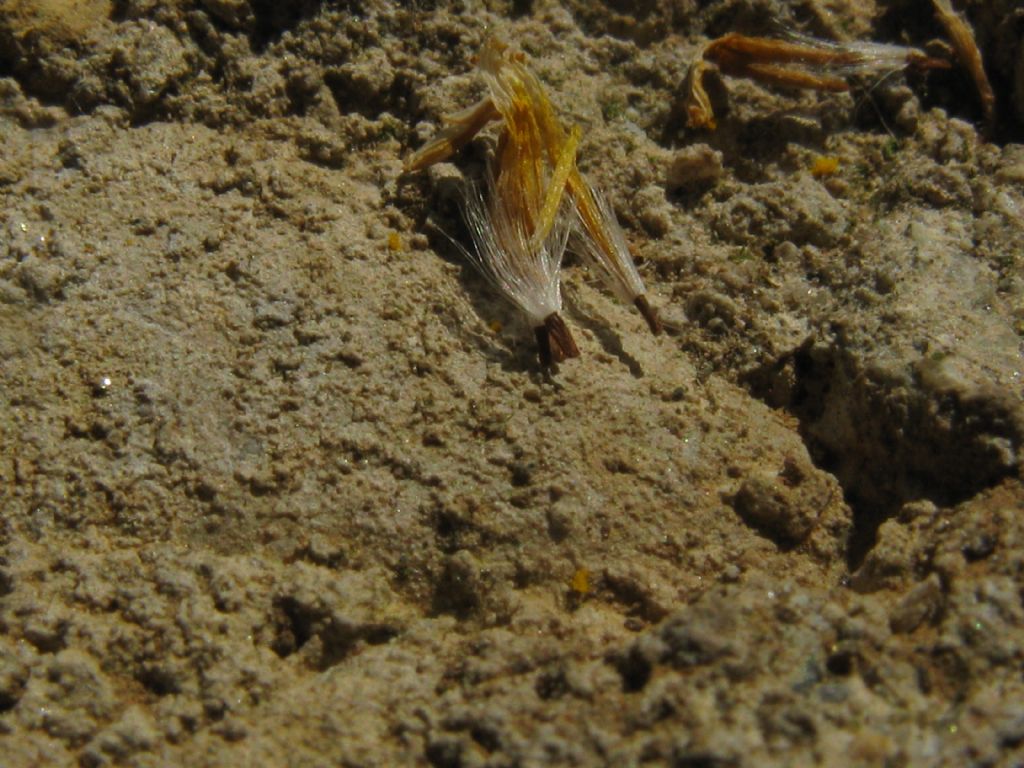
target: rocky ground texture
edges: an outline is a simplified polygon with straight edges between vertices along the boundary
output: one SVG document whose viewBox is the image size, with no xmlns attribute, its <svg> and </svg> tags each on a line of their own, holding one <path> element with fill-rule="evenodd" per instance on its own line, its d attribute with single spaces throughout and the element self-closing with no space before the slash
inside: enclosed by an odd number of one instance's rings
<svg viewBox="0 0 1024 768">
<path fill-rule="evenodd" d="M 712 75 L 718 130 L 693 131 L 682 123 L 682 80 L 703 43 L 726 32 L 794 28 L 826 38 L 894 41 L 942 52 L 942 32 L 925 0 L 654 0 L 638 3 L 535 0 L 394 3 L 237 0 L 5 0 L 0 20 L 0 726 L 6 765 L 374 765 L 487 766 L 1009 765 L 1024 760 L 1024 145 L 1024 57 L 1018 1 L 960 3 L 975 27 L 999 101 L 998 123 L 986 134 L 970 80 L 958 69 L 859 83 L 850 94 L 792 94 Z M 668 333 L 656 338 L 570 257 L 563 274 L 567 313 L 583 354 L 549 375 L 537 371 L 530 330 L 460 257 L 459 186 L 482 171 L 492 135 L 424 174 L 402 175 L 402 159 L 482 91 L 471 60 L 488 31 L 522 48 L 565 120 L 583 127 L 579 164 L 611 194 Z"/>
</svg>

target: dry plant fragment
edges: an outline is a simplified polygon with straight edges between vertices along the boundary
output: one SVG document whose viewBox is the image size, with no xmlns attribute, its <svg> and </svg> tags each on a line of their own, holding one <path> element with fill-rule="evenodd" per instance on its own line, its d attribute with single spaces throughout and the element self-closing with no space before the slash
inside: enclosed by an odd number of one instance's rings
<svg viewBox="0 0 1024 768">
<path fill-rule="evenodd" d="M 712 41 L 704 48 L 703 58 L 716 64 L 723 73 L 733 76 L 751 78 L 779 86 L 830 91 L 846 91 L 849 87 L 844 80 L 828 73 L 828 68 L 845 59 L 842 54 L 808 44 L 801 44 L 765 38 L 749 37 L 733 33 Z"/>
<path fill-rule="evenodd" d="M 697 58 L 690 66 L 684 84 L 685 98 L 684 105 L 687 115 L 687 124 L 694 128 L 705 128 L 709 130 L 715 130 L 717 125 L 710 99 L 703 85 L 704 76 L 709 64 L 701 58 Z"/>
<path fill-rule="evenodd" d="M 410 157 L 405 164 L 407 170 L 418 170 L 448 157 L 471 140 L 489 121 L 500 119 L 508 132 L 517 120 L 526 119 L 518 115 L 518 110 L 525 107 L 538 130 L 547 164 L 552 168 L 553 179 L 561 179 L 575 206 L 586 258 L 620 299 L 636 306 L 654 333 L 662 330 L 656 312 L 650 304 L 621 229 L 609 206 L 599 202 L 599 195 L 580 173 L 575 164 L 565 162 L 567 144 L 570 140 L 557 117 L 541 84 L 522 63 L 522 57 L 496 38 L 490 38 L 484 45 L 479 58 L 479 70 L 488 87 L 489 95 L 469 109 L 445 120 L 446 126 L 438 135 Z M 550 218 L 550 210 L 544 216 Z"/>
<path fill-rule="evenodd" d="M 709 43 L 704 50 L 704 58 L 716 63 L 724 73 L 761 79 L 771 84 L 799 88 L 830 91 L 846 91 L 851 88 L 846 78 L 857 76 L 878 76 L 913 66 L 918 68 L 947 67 L 949 63 L 934 59 L 918 49 L 890 44 L 870 42 L 832 42 L 793 34 L 789 40 L 753 37 L 730 34 Z"/>
<path fill-rule="evenodd" d="M 839 168 L 839 158 L 832 156 L 817 156 L 813 161 L 811 168 L 811 173 L 814 177 L 818 178 L 830 176 L 836 173 Z"/>
<path fill-rule="evenodd" d="M 947 31 L 958 58 L 973 80 L 979 96 L 986 124 L 990 128 L 994 125 L 996 100 L 994 92 L 985 72 L 981 55 L 972 30 L 959 14 L 954 11 L 950 0 L 932 0 L 939 21 Z"/>
<path fill-rule="evenodd" d="M 577 200 L 576 213 L 580 221 L 579 233 L 580 246 L 576 249 L 622 303 L 632 303 L 644 318 L 652 332 L 656 335 L 663 330 L 656 311 L 648 302 L 642 280 L 638 272 L 621 228 L 605 196 L 580 177 L 580 191 L 573 190 Z"/>
<path fill-rule="evenodd" d="M 909 67 L 925 68 L 948 67 L 947 62 L 931 58 L 918 49 L 871 42 L 837 43 L 796 35 L 788 39 L 760 38 L 731 33 L 708 43 L 703 50 L 699 59 L 692 65 L 687 77 L 685 103 L 690 127 L 715 128 L 715 119 L 702 80 L 710 61 L 725 75 L 756 80 L 771 86 L 832 92 L 844 92 L 850 90 L 848 78 L 856 76 L 880 76 Z"/>
<path fill-rule="evenodd" d="M 505 123 L 496 158 L 487 171 L 487 200 L 475 188 L 466 198 L 465 217 L 476 247 L 476 254 L 466 254 L 487 278 L 526 314 L 535 332 L 541 364 L 546 366 L 580 354 L 574 340 L 561 315 L 560 268 L 571 225 L 562 205 L 566 187 L 566 179 L 574 169 L 578 130 L 572 131 L 551 163 L 547 161 L 543 137 L 527 90 L 522 83 L 507 83 L 506 102 L 500 102 Z"/>
<path fill-rule="evenodd" d="M 647 299 L 645 289 L 620 226 L 610 207 L 573 164 L 565 180 L 580 224 L 583 255 L 618 299 L 636 306 L 654 334 L 661 333 L 661 325 L 656 312 Z M 533 112 L 545 142 L 549 162 L 554 163 L 563 153 L 566 142 L 565 131 L 555 114 L 548 98 L 541 85 L 504 43 L 492 38 L 485 45 L 480 57 L 480 67 L 499 112 L 507 122 L 509 118 L 508 92 L 514 86 L 529 94 Z"/>
<path fill-rule="evenodd" d="M 460 113 L 443 118 L 445 126 L 437 135 L 406 160 L 404 165 L 407 172 L 420 170 L 445 160 L 459 150 L 490 122 L 500 117 L 490 97 L 486 97 Z"/>
</svg>

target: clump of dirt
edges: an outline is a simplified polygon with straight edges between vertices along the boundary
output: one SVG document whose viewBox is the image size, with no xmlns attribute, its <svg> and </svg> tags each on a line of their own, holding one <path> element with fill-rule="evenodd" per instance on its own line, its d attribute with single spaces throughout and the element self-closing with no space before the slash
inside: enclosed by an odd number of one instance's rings
<svg viewBox="0 0 1024 768">
<path fill-rule="evenodd" d="M 112 7 L 110 0 L 9 0 L 5 4 L 5 31 L 12 36 L 25 40 L 29 38 L 48 38 L 65 44 L 78 42 L 111 17 Z"/>
</svg>

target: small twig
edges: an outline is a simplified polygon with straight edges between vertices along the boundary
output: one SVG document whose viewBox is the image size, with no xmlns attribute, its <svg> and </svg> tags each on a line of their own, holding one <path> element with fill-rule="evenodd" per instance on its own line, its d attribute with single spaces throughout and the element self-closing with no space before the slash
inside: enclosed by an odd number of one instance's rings
<svg viewBox="0 0 1024 768">
<path fill-rule="evenodd" d="M 990 131 L 994 127 L 996 116 L 996 97 L 986 74 L 981 53 L 977 45 L 973 31 L 963 18 L 954 11 L 950 0 L 932 0 L 937 17 L 949 36 L 957 57 L 974 82 L 982 108 L 986 125 Z"/>
</svg>

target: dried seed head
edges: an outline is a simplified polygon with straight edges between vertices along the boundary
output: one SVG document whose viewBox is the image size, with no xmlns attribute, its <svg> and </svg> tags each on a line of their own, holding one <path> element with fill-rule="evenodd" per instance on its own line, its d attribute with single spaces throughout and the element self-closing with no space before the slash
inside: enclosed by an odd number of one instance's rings
<svg viewBox="0 0 1024 768">
<path fill-rule="evenodd" d="M 731 33 L 710 42 L 702 52 L 702 58 L 713 63 L 726 75 L 752 79 L 776 87 L 838 92 L 850 91 L 848 78 L 859 76 L 881 78 L 909 67 L 924 68 L 947 67 L 947 62 L 931 58 L 918 49 L 872 42 L 830 42 L 792 33 L 781 39 L 756 37 Z M 702 84 L 706 63 L 697 60 L 689 70 L 685 103 L 690 127 L 714 127 L 714 116 Z"/>
<path fill-rule="evenodd" d="M 445 119 L 445 128 L 406 162 L 407 170 L 417 170 L 445 158 L 466 143 L 490 121 L 502 120 L 496 162 L 487 170 L 486 201 L 478 186 L 467 190 L 464 215 L 475 244 L 475 254 L 463 249 L 467 256 L 498 289 L 525 312 L 536 329 L 542 362 L 579 355 L 567 326 L 558 314 L 561 306 L 559 270 L 569 231 L 576 225 L 582 230 L 581 249 L 621 300 L 635 304 L 656 334 L 662 328 L 644 295 L 644 288 L 621 230 L 607 202 L 586 183 L 575 165 L 579 128 L 567 131 L 560 123 L 540 82 L 523 64 L 523 57 L 493 36 L 484 43 L 477 64 L 490 94 L 468 110 Z M 564 197 L 570 197 L 576 212 L 565 211 Z"/>
<path fill-rule="evenodd" d="M 550 169 L 551 188 L 542 212 L 537 214 L 541 223 L 536 236 L 541 236 L 551 220 L 554 197 L 567 190 L 574 205 L 583 244 L 579 249 L 621 300 L 633 304 L 645 291 L 621 229 L 607 201 L 592 188 L 577 170 L 574 160 L 579 133 L 577 128 L 567 132 L 557 118 L 541 84 L 503 42 L 493 38 L 485 44 L 480 57 L 480 70 L 487 84 L 495 107 L 501 114 L 511 135 L 520 129 L 512 128 L 518 123 L 529 126 L 529 136 L 538 138 L 539 146 L 531 146 L 528 153 L 538 164 L 546 162 Z M 660 329 L 653 311 L 645 301 L 640 309 L 656 334 Z"/>
<path fill-rule="evenodd" d="M 573 194 L 577 221 L 577 235 L 574 249 L 600 277 L 605 284 L 622 302 L 634 304 L 643 316 L 654 334 L 659 334 L 662 329 L 656 312 L 646 299 L 646 289 L 635 265 L 630 249 L 612 208 L 606 197 L 577 173 L 576 178 L 569 183 Z"/>
</svg>

